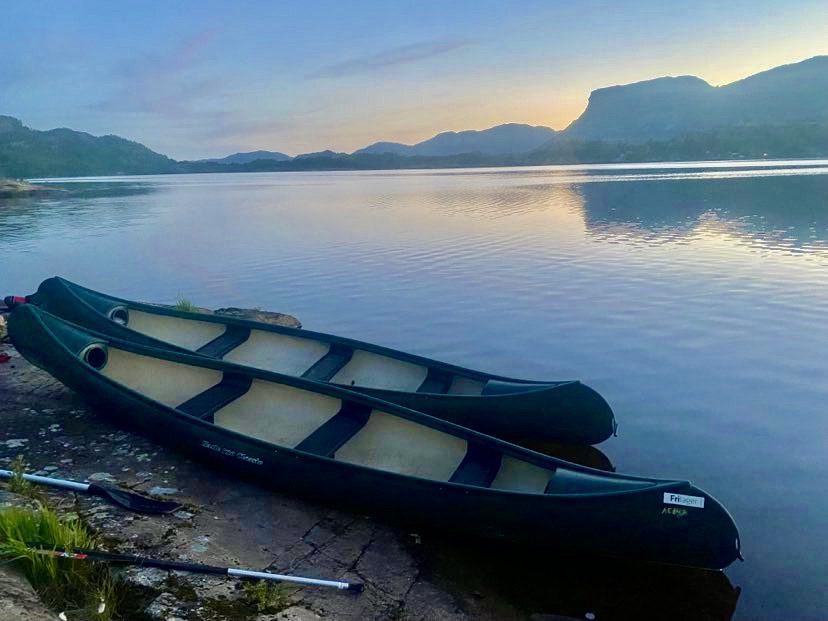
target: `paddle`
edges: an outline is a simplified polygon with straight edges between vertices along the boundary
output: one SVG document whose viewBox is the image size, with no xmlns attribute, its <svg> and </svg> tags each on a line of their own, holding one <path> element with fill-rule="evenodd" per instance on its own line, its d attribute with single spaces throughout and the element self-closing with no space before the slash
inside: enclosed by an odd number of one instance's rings
<svg viewBox="0 0 828 621">
<path fill-rule="evenodd" d="M 172 561 L 163 560 L 131 555 L 110 553 L 84 549 L 77 549 L 69 551 L 59 547 L 49 547 L 38 544 L 27 544 L 29 548 L 36 553 L 60 558 L 66 558 L 78 560 L 87 560 L 135 565 L 194 573 L 222 575 L 247 579 L 258 579 L 296 583 L 304 585 L 332 587 L 338 589 L 359 592 L 364 590 L 364 584 L 285 575 L 265 572 Z"/>
<path fill-rule="evenodd" d="M 182 504 L 175 502 L 154 500 L 135 493 L 112 487 L 89 483 L 84 483 L 28 474 L 21 474 L 23 479 L 35 484 L 70 490 L 77 492 L 99 496 L 131 511 L 142 513 L 159 514 L 170 513 L 180 508 Z M 0 478 L 10 479 L 16 476 L 14 472 L 0 469 Z"/>
</svg>

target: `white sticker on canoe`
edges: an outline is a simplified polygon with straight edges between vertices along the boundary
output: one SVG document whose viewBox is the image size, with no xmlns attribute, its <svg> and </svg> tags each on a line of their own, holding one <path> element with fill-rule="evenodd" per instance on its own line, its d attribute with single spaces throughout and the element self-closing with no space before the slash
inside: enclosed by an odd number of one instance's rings
<svg viewBox="0 0 828 621">
<path fill-rule="evenodd" d="M 703 497 L 694 496 L 670 493 L 664 493 L 663 499 L 664 504 L 669 504 L 686 506 L 698 508 L 704 508 L 705 498 Z"/>
</svg>

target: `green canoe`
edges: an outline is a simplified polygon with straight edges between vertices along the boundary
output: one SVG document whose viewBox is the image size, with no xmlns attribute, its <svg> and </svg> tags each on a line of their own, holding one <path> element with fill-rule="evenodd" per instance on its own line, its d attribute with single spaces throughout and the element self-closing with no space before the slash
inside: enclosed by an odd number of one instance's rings
<svg viewBox="0 0 828 621">
<path fill-rule="evenodd" d="M 330 384 L 245 367 L 197 355 L 150 347 L 96 333 L 68 323 L 30 304 L 20 304 L 9 316 L 9 335 L 21 354 L 100 407 L 103 414 L 177 448 L 272 487 L 409 524 L 542 547 L 564 548 L 597 555 L 717 569 L 725 567 L 739 556 L 739 534 L 732 517 L 712 496 L 686 481 L 644 478 L 607 473 L 546 456 L 400 406 Z"/>
<path fill-rule="evenodd" d="M 128 301 L 91 290 L 58 277 L 45 280 L 35 294 L 22 298 L 58 316 L 95 331 L 145 345 L 198 354 L 246 366 L 342 386 L 494 436 L 517 442 L 558 441 L 573 444 L 598 444 L 614 433 L 617 425 L 611 408 L 596 391 L 578 381 L 529 381 L 490 374 L 343 337 L 210 314 L 186 312 L 164 306 Z"/>
</svg>

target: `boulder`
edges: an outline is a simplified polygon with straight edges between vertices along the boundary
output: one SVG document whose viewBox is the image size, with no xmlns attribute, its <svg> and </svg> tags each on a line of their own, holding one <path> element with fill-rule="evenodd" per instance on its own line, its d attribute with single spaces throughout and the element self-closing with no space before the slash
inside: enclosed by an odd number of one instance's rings
<svg viewBox="0 0 828 621">
<path fill-rule="evenodd" d="M 7 565 L 0 565 L 0 618 L 4 621 L 53 621 L 57 618 L 57 614 L 49 610 L 42 602 L 24 576 Z"/>
</svg>

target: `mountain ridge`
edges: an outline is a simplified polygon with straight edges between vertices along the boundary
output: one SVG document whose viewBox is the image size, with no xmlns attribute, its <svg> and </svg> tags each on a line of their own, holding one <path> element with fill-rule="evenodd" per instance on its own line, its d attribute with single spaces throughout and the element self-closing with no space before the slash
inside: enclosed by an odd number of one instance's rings
<svg viewBox="0 0 828 621">
<path fill-rule="evenodd" d="M 795 122 L 828 122 L 828 56 L 816 56 L 800 62 L 779 66 L 721 86 L 714 86 L 695 76 L 662 77 L 624 85 L 617 85 L 594 90 L 590 95 L 587 109 L 560 134 L 573 139 L 641 142 L 674 138 L 683 134 L 739 125 L 768 125 Z"/>
<path fill-rule="evenodd" d="M 527 165 L 701 159 L 828 157 L 828 56 L 817 56 L 801 62 L 776 67 L 722 86 L 714 86 L 695 76 L 666 76 L 623 85 L 609 86 L 594 90 L 583 113 L 561 132 L 544 126 L 508 123 L 481 130 L 443 132 L 413 145 L 380 141 L 350 154 L 324 150 L 292 157 L 278 151 L 255 151 L 198 161 L 176 161 L 135 142 L 113 135 L 97 136 L 64 128 L 41 131 L 27 127 L 15 117 L 0 116 L 0 177 L 35 177 L 170 173 L 302 170 L 345 170 Z"/>
<path fill-rule="evenodd" d="M 394 142 L 381 141 L 355 151 L 352 155 L 389 153 L 411 156 L 419 155 L 428 156 L 455 155 L 466 153 L 481 153 L 487 155 L 504 155 L 531 151 L 554 137 L 558 133 L 549 127 L 515 123 L 505 123 L 482 130 L 447 131 L 439 133 L 431 138 L 411 145 Z"/>
<path fill-rule="evenodd" d="M 239 152 L 220 158 L 208 158 L 195 161 L 202 162 L 224 164 L 244 164 L 258 160 L 268 160 L 283 161 L 292 159 L 292 157 L 284 153 L 276 151 L 260 150 L 246 152 Z"/>
<path fill-rule="evenodd" d="M 173 172 L 177 163 L 172 159 L 151 150 L 142 144 L 113 135 L 96 136 L 66 128 L 59 128 L 43 131 L 31 129 L 14 117 L 0 115 L 0 176 L 16 178 L 25 177 L 74 176 L 132 174 L 149 174 Z"/>
</svg>

